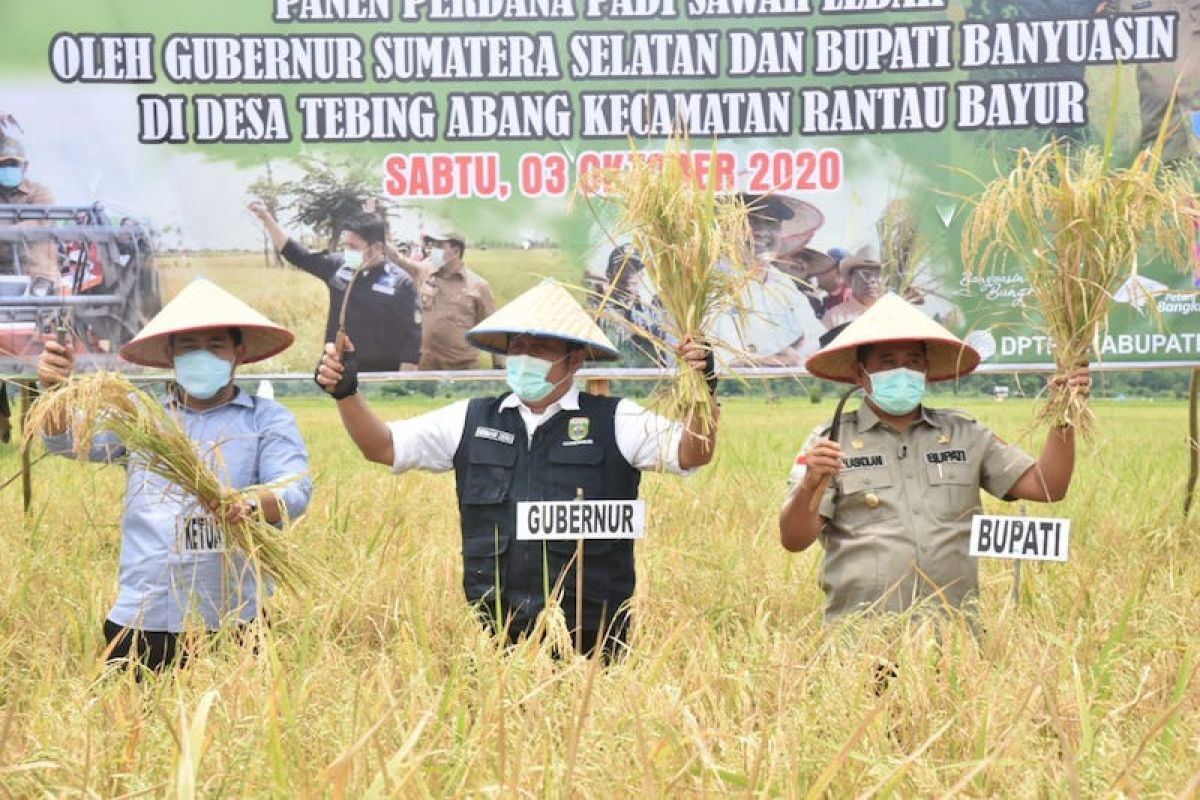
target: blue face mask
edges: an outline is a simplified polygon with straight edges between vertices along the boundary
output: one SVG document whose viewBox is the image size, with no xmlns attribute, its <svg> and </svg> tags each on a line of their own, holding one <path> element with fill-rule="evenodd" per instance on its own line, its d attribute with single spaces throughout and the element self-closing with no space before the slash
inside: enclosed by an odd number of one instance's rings
<svg viewBox="0 0 1200 800">
<path fill-rule="evenodd" d="M 206 350 L 198 350 L 175 356 L 174 360 L 175 380 L 189 396 L 201 400 L 209 400 L 230 383 L 233 371 L 233 364 Z"/>
<path fill-rule="evenodd" d="M 521 400 L 528 402 L 537 402 L 549 395 L 557 385 L 547 380 L 547 376 L 554 363 L 557 363 L 527 355 L 517 355 L 506 358 L 506 378 L 508 385 Z"/>
<path fill-rule="evenodd" d="M 21 166 L 5 166 L 0 168 L 0 186 L 7 188 L 15 188 L 20 185 L 23 178 L 23 170 Z"/>
<path fill-rule="evenodd" d="M 905 368 L 898 368 L 870 374 L 871 392 L 867 395 L 883 412 L 895 416 L 902 416 L 912 411 L 921 403 L 926 391 L 926 378 L 923 373 Z"/>
<path fill-rule="evenodd" d="M 361 267 L 364 259 L 364 255 L 362 251 L 348 249 L 342 250 L 343 264 L 347 267 L 356 270 Z"/>
</svg>

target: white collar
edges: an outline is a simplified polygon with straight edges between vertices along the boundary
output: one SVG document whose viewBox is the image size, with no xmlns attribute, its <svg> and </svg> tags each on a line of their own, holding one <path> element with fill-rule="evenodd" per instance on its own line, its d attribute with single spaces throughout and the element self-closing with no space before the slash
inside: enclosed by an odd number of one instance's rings
<svg viewBox="0 0 1200 800">
<path fill-rule="evenodd" d="M 559 410 L 575 411 L 579 410 L 579 390 L 572 380 L 572 384 L 566 393 L 554 403 L 547 407 L 543 413 L 535 416 L 543 416 L 555 413 Z M 501 402 L 499 407 L 501 411 L 511 408 L 522 409 L 532 415 L 535 413 L 514 392 L 510 392 Z"/>
</svg>

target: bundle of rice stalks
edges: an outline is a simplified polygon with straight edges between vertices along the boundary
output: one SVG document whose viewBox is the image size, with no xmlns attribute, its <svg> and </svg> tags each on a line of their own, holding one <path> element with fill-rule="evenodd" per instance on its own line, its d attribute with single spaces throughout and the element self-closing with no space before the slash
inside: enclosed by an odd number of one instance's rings
<svg viewBox="0 0 1200 800">
<path fill-rule="evenodd" d="M 666 141 L 662 152 L 646 153 L 634 149 L 625 167 L 592 171 L 578 184 L 577 193 L 590 203 L 593 197 L 607 205 L 614 218 L 607 232 L 614 243 L 629 242 L 640 257 L 661 308 L 660 326 L 654 331 L 639 327 L 635 335 L 656 340 L 656 349 L 671 350 L 671 343 L 703 339 L 713 320 L 733 305 L 747 280 L 746 247 L 750 234 L 746 205 L 736 197 L 718 195 L 717 153 L 712 152 L 708 174 L 696 174 L 693 154 L 684 135 L 676 134 Z M 680 420 L 696 412 L 706 431 L 715 429 L 705 377 L 690 369 L 679 367 L 674 380 L 660 392 L 656 402 L 665 414 Z M 601 309 L 612 300 L 611 289 L 599 302 Z"/>
<path fill-rule="evenodd" d="M 85 459 L 99 433 L 112 433 L 138 465 L 167 481 L 212 511 L 215 521 L 224 527 L 227 542 L 240 548 L 262 572 L 293 588 L 317 583 L 318 571 L 297 546 L 256 514 L 231 524 L 224 523 L 225 512 L 238 497 L 223 486 L 214 470 L 204 461 L 196 446 L 167 408 L 156 397 L 134 387 L 125 377 L 108 371 L 75 376 L 38 398 L 30 409 L 24 432 L 24 447 L 28 449 L 39 436 L 70 428 L 77 457 Z M 251 487 L 241 491 L 248 492 L 260 487 Z"/>
<path fill-rule="evenodd" d="M 1072 148 L 1052 142 L 1035 151 L 1020 149 L 1011 172 L 988 183 L 977 199 L 962 240 L 962 257 L 967 275 L 1006 270 L 1014 262 L 1023 267 L 1031 292 L 1024 308 L 1036 314 L 1053 345 L 1057 375 L 1039 420 L 1054 426 L 1072 426 L 1088 434 L 1094 419 L 1084 397 L 1074 389 L 1062 391 L 1066 376 L 1077 366 L 1088 362 L 1115 292 L 1129 278 L 1136 277 L 1138 253 L 1143 246 L 1180 267 L 1191 269 L 1197 214 L 1190 176 L 1184 171 L 1159 170 L 1160 146 L 1140 152 L 1129 167 L 1115 168 L 1110 164 L 1111 146 Z"/>
<path fill-rule="evenodd" d="M 928 240 L 920 231 L 916 214 L 909 199 L 897 198 L 889 202 L 876 225 L 880 243 L 880 261 L 884 286 L 904 297 L 914 288 L 920 274 L 921 266 L 929 254 Z"/>
</svg>

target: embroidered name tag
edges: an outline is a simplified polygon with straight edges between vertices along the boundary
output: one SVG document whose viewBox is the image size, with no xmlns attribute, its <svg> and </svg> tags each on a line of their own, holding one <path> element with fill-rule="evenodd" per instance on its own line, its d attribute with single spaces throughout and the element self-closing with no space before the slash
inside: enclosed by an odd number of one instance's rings
<svg viewBox="0 0 1200 800">
<path fill-rule="evenodd" d="M 178 549 L 181 554 L 197 554 L 220 553 L 225 551 L 225 538 L 223 529 L 217 525 L 211 516 L 186 516 L 177 518 L 177 535 Z"/>
<path fill-rule="evenodd" d="M 886 466 L 886 461 L 884 455 L 866 455 L 862 456 L 843 457 L 843 469 L 850 470 Z"/>
<path fill-rule="evenodd" d="M 946 450 L 927 452 L 926 459 L 929 464 L 937 465 L 951 463 L 957 463 L 966 464 L 968 461 L 966 451 L 961 449 Z"/>
<path fill-rule="evenodd" d="M 511 433 L 484 426 L 478 426 L 474 432 L 475 437 L 499 442 L 504 444 L 511 445 L 515 442 L 515 436 Z"/>
</svg>

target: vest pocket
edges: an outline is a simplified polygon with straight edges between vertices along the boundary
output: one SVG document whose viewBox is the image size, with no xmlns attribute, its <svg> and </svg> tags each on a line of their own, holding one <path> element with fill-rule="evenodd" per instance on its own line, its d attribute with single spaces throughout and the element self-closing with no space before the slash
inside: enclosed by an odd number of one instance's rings
<svg viewBox="0 0 1200 800">
<path fill-rule="evenodd" d="M 585 541 L 585 561 L 593 553 L 598 554 L 610 552 L 617 540 L 609 539 L 594 539 Z M 547 546 L 551 553 L 572 556 L 576 550 L 577 540 L 552 540 L 547 542 Z"/>
<path fill-rule="evenodd" d="M 549 461 L 553 463 L 577 465 L 597 465 L 602 463 L 604 459 L 604 451 L 601 445 L 592 443 L 588 444 L 568 445 L 564 443 L 551 449 L 549 455 Z"/>
<path fill-rule="evenodd" d="M 517 453 L 514 445 L 487 440 L 476 439 L 472 441 L 467 459 L 467 474 L 461 498 L 463 505 L 491 505 L 504 502 L 510 491 Z"/>
<path fill-rule="evenodd" d="M 493 596 L 498 580 L 498 571 L 502 569 L 503 556 L 509 548 L 509 539 L 504 533 L 489 525 L 487 529 L 474 530 L 464 535 L 462 546 L 463 576 L 463 586 L 466 597 L 472 602 Z"/>
</svg>

